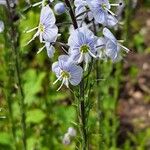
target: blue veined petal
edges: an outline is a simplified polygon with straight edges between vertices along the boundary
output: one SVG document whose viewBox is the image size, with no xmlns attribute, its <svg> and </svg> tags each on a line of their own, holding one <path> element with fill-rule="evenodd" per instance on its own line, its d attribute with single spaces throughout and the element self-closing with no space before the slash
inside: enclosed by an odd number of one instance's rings
<svg viewBox="0 0 150 150">
<path fill-rule="evenodd" d="M 99 37 L 97 41 L 97 46 L 100 47 L 105 45 L 106 43 L 106 42 L 105 38 L 101 37 Z"/>
<path fill-rule="evenodd" d="M 86 6 L 86 0 L 75 0 L 74 3 L 75 7 L 84 6 Z"/>
<path fill-rule="evenodd" d="M 69 56 L 67 55 L 60 55 L 58 59 L 58 62 L 61 69 L 64 70 L 68 71 L 68 64 L 72 63 L 71 62 L 71 60 Z"/>
<path fill-rule="evenodd" d="M 99 7 L 100 5 L 100 4 L 99 0 L 86 0 L 87 3 L 91 11 L 94 10 L 94 9 Z"/>
<path fill-rule="evenodd" d="M 45 25 L 50 23 L 51 25 L 55 24 L 56 20 L 53 12 L 51 8 L 47 5 L 48 6 L 42 7 L 40 18 L 40 22 L 41 24 L 45 24 Z"/>
<path fill-rule="evenodd" d="M 47 41 L 45 45 L 46 45 L 47 54 L 49 58 L 52 58 L 53 57 L 55 52 L 55 48 L 48 42 Z"/>
<path fill-rule="evenodd" d="M 77 35 L 78 37 L 78 41 L 80 46 L 84 44 L 86 44 L 86 35 L 83 33 L 79 31 Z"/>
<path fill-rule="evenodd" d="M 79 84 L 81 82 L 83 74 L 83 69 L 81 67 L 74 64 L 73 63 L 70 67 L 70 70 L 69 71 L 71 76 L 69 80 L 70 83 L 75 86 Z"/>
<path fill-rule="evenodd" d="M 71 46 L 76 47 L 80 46 L 79 43 L 78 35 L 78 31 L 77 30 L 73 30 L 71 33 L 71 34 L 68 40 L 68 44 L 71 48 Z"/>
<path fill-rule="evenodd" d="M 78 61 L 80 56 L 80 52 L 79 47 L 78 49 L 74 49 L 70 50 L 70 54 L 69 52 L 70 56 L 70 57 L 76 64 L 77 62 Z"/>
<path fill-rule="evenodd" d="M 107 16 L 107 22 L 106 26 L 111 27 L 115 26 L 118 22 L 118 20 L 113 16 L 109 14 Z"/>
<path fill-rule="evenodd" d="M 49 26 L 47 26 L 44 30 L 44 32 L 42 34 L 43 39 L 47 42 L 52 42 L 56 41 L 58 34 L 58 29 L 56 25 L 51 26 L 53 27 Z"/>
<path fill-rule="evenodd" d="M 58 79 L 61 75 L 61 67 L 60 69 L 59 64 L 60 63 L 56 62 L 52 64 L 52 71 L 55 72 L 55 73 Z"/>
<path fill-rule="evenodd" d="M 114 61 L 115 61 L 116 57 L 117 59 L 118 53 L 118 51 L 116 43 L 115 45 L 110 39 L 106 44 L 106 55 Z"/>
<path fill-rule="evenodd" d="M 97 22 L 101 24 L 105 25 L 105 24 L 107 20 L 107 12 L 101 9 L 98 9 L 94 11 L 93 14 L 94 17 L 96 21 Z"/>
<path fill-rule="evenodd" d="M 81 6 L 75 8 L 75 14 L 76 16 L 86 11 L 86 7 L 81 5 Z M 80 18 L 79 16 L 78 19 L 82 18 L 83 14 Z"/>
<path fill-rule="evenodd" d="M 105 27 L 103 30 L 103 35 L 107 38 L 111 40 L 112 40 L 112 42 L 116 43 L 118 41 L 116 39 L 109 29 Z"/>
<path fill-rule="evenodd" d="M 87 26 L 82 27 L 80 28 L 80 32 L 84 33 L 87 39 L 88 38 L 90 38 L 88 37 L 93 38 L 94 37 L 94 33 L 90 30 L 89 29 Z"/>
</svg>

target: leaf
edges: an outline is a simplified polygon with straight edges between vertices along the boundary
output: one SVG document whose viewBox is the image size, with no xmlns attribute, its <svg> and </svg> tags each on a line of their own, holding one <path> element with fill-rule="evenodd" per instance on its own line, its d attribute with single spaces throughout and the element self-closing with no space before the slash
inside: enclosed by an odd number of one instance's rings
<svg viewBox="0 0 150 150">
<path fill-rule="evenodd" d="M 27 115 L 26 122 L 29 123 L 33 123 L 37 124 L 41 122 L 43 119 L 44 121 L 44 119 L 46 116 L 44 112 L 42 110 L 38 109 L 34 109 L 29 111 L 28 110 Z"/>
<path fill-rule="evenodd" d="M 24 78 L 25 82 L 24 87 L 25 99 L 25 103 L 28 103 L 26 104 L 31 105 L 36 98 L 36 94 L 42 90 L 42 83 L 44 76 L 45 78 L 45 73 L 41 72 L 43 73 L 37 74 L 35 70 L 31 69 L 29 70 L 24 74 Z"/>
<path fill-rule="evenodd" d="M 10 134 L 9 134 L 5 132 L 0 132 L 0 144 L 6 145 L 10 145 L 12 143 Z"/>
</svg>

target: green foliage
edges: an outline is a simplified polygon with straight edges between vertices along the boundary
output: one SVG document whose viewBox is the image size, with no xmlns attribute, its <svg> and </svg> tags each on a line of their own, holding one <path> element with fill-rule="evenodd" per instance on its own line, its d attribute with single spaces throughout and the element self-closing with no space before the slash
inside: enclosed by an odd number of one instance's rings
<svg viewBox="0 0 150 150">
<path fill-rule="evenodd" d="M 77 119 L 78 112 L 76 111 L 78 103 L 73 96 L 73 92 L 76 97 L 78 97 L 77 87 L 74 91 L 70 91 L 64 87 L 61 91 L 57 92 L 56 90 L 58 85 L 53 85 L 55 78 L 54 74 L 50 72 L 51 68 L 51 60 L 46 56 L 45 51 L 38 55 L 35 54 L 42 45 L 38 43 L 38 40 L 33 41 L 30 45 L 26 46 L 26 44 L 32 37 L 36 31 L 29 33 L 24 32 L 37 26 L 39 21 L 39 7 L 35 8 L 30 8 L 25 11 L 24 10 L 27 4 L 23 1 L 19 1 L 19 5 L 16 7 L 19 18 L 15 23 L 19 34 L 18 48 L 20 53 L 20 60 L 21 83 L 23 88 L 25 104 L 27 146 L 27 150 L 69 150 L 78 149 L 78 146 L 81 140 L 79 136 L 80 131 L 79 129 L 80 125 L 77 124 L 78 117 Z M 99 84 L 97 88 L 95 78 L 95 72 L 92 70 L 86 81 L 87 86 L 85 92 L 86 115 L 88 116 L 86 128 L 88 132 L 89 144 L 89 149 L 98 150 L 99 141 L 102 140 L 103 144 L 103 150 L 149 150 L 150 144 L 150 129 L 146 129 L 133 134 L 129 133 L 122 145 L 118 143 L 120 122 L 117 112 L 118 101 L 124 76 L 123 73 L 123 65 L 120 63 L 113 63 L 109 61 L 108 62 L 100 63 L 99 67 L 100 71 Z M 5 31 L 0 36 L 0 107 L 5 108 L 0 112 L 0 116 L 7 116 L 4 119 L 0 118 L 0 150 L 12 150 L 17 149 L 22 150 L 22 135 L 20 103 L 20 98 L 18 90 L 18 82 L 9 83 L 8 68 L 7 64 L 13 64 L 11 55 L 7 56 L 7 60 L 4 56 L 9 53 L 9 43 L 3 39 L 6 36 L 11 36 Z M 139 32 L 133 35 L 129 44 L 140 53 L 143 53 L 145 46 L 144 36 Z M 64 135 L 72 125 L 77 131 L 77 136 L 71 140 L 71 145 L 66 146 L 61 143 Z M 100 115 L 102 119 L 100 123 L 102 132 L 101 136 L 98 132 L 98 111 L 97 93 L 99 93 L 100 98 L 99 98 L 101 106 Z M 137 82 L 136 77 L 139 72 L 138 67 L 132 66 L 128 73 L 133 82 Z M 67 41 L 68 35 L 66 33 L 68 30 L 68 26 L 64 27 L 59 30 L 63 33 L 63 38 L 61 40 Z M 141 28 L 141 24 L 139 22 L 132 20 L 131 24 L 136 32 Z M 70 21 L 65 14 L 58 17 L 60 23 L 67 18 L 67 21 Z M 0 21 L 3 17 L 5 8 L 0 7 Z M 146 7 L 149 7 L 149 0 L 143 2 Z M 149 95 L 143 98 L 149 103 Z M 146 53 L 150 53 L 150 48 L 146 47 Z M 58 48 L 55 57 L 60 53 Z M 16 133 L 15 138 L 13 137 L 13 131 Z M 5 87 L 5 83 L 10 86 Z M 37 1 L 30 0 L 32 3 Z"/>
</svg>

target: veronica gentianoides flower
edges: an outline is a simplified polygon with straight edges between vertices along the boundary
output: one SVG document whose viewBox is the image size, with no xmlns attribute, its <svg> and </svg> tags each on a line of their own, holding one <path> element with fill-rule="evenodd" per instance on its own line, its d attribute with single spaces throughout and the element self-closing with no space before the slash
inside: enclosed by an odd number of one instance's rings
<svg viewBox="0 0 150 150">
<path fill-rule="evenodd" d="M 85 66 L 85 71 L 87 68 L 88 64 L 91 60 L 91 56 L 92 57 L 96 58 L 96 45 L 97 39 L 94 35 L 92 31 L 91 31 L 86 27 L 83 27 L 79 28 L 71 32 L 71 34 L 68 40 L 68 45 L 70 46 L 69 53 L 72 59 L 78 64 L 84 61 L 86 65 Z"/>
<path fill-rule="evenodd" d="M 69 88 L 69 83 L 74 86 L 78 85 L 81 82 L 83 71 L 81 67 L 76 65 L 70 58 L 68 55 L 61 55 L 60 57 L 59 55 L 58 62 L 53 63 L 52 67 L 52 71 L 55 72 L 55 73 L 57 77 L 57 80 L 52 84 L 56 84 L 59 80 L 60 81 L 62 82 L 59 88 L 57 89 L 60 90 L 63 85 L 66 85 L 67 88 Z"/>
<path fill-rule="evenodd" d="M 118 6 L 122 4 L 118 3 L 120 4 L 110 4 L 108 0 L 86 0 L 87 3 L 89 8 L 92 13 L 95 20 L 97 22 L 105 26 L 115 26 L 118 22 L 119 21 L 115 18 L 115 14 L 110 10 L 111 8 L 111 6 Z"/>
<path fill-rule="evenodd" d="M 103 32 L 104 37 L 99 38 L 97 43 L 98 43 L 97 45 L 98 49 L 98 53 L 100 58 L 104 58 L 104 59 L 108 57 L 114 61 L 120 60 L 122 56 L 121 55 L 121 50 L 122 48 L 125 52 L 129 52 L 129 49 L 124 46 L 121 44 L 119 42 L 114 36 L 109 29 L 105 28 L 104 27 Z"/>
<path fill-rule="evenodd" d="M 58 33 L 58 29 L 56 25 L 55 24 L 56 20 L 53 12 L 51 8 L 48 5 L 43 7 L 42 8 L 40 16 L 40 21 L 38 27 L 35 27 L 35 28 L 28 31 L 27 32 L 27 33 L 33 31 L 37 29 L 37 31 L 34 35 L 32 39 L 26 44 L 28 44 L 32 41 L 33 41 L 38 35 L 41 43 L 44 42 L 42 43 L 48 42 L 52 43 L 53 42 L 56 40 Z"/>
</svg>

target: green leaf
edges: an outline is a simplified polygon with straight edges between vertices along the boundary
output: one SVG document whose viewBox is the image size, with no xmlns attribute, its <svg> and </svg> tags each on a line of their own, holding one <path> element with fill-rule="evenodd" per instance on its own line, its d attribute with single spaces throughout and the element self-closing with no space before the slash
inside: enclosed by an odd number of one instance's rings
<svg viewBox="0 0 150 150">
<path fill-rule="evenodd" d="M 42 83 L 44 76 L 45 78 L 45 73 L 41 72 L 40 74 L 37 74 L 35 70 L 31 69 L 27 71 L 24 75 L 25 84 L 24 85 L 25 100 L 25 104 L 26 103 L 29 105 L 31 105 L 36 98 L 36 94 L 42 90 Z"/>
<path fill-rule="evenodd" d="M 33 123 L 37 124 L 41 122 L 46 116 L 44 112 L 42 110 L 38 109 L 35 109 L 28 111 L 27 114 L 26 122 L 29 123 Z"/>
<path fill-rule="evenodd" d="M 9 134 L 5 132 L 0 132 L 0 144 L 5 145 L 10 145 L 12 143 L 10 134 Z"/>
</svg>

